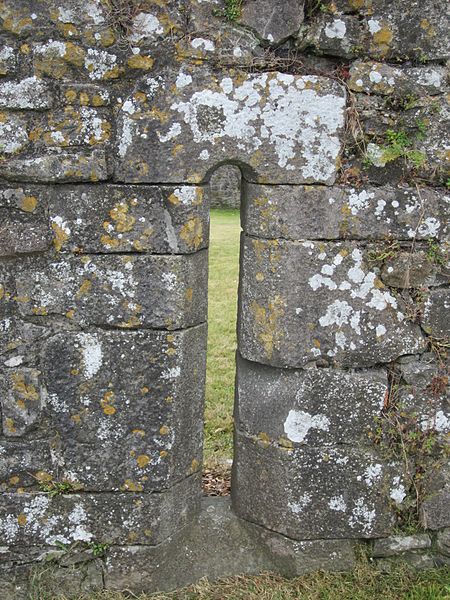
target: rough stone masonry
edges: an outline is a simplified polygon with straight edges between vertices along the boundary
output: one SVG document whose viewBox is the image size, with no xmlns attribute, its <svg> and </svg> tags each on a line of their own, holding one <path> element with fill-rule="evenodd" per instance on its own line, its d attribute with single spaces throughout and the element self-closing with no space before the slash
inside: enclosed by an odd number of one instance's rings
<svg viewBox="0 0 450 600">
<path fill-rule="evenodd" d="M 145 591 L 174 588 L 200 579 L 272 569 L 293 576 L 315 569 L 350 570 L 361 548 L 386 567 L 400 558 L 419 568 L 450 563 L 449 375 L 450 241 L 448 37 L 449 7 L 446 1 L 330 0 L 142 0 L 0 0 L 0 587 L 9 599 L 64 592 L 69 596 L 98 589 Z M 223 164 L 241 169 L 242 231 L 232 500 L 202 500 L 200 486 L 207 321 L 207 257 L 210 195 L 209 181 Z"/>
</svg>

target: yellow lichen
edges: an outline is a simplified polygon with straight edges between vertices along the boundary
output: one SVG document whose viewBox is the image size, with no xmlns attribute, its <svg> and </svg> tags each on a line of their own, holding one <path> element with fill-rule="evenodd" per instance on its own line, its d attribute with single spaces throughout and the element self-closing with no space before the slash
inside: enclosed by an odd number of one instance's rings
<svg viewBox="0 0 450 600">
<path fill-rule="evenodd" d="M 127 61 L 128 66 L 133 69 L 147 70 L 145 71 L 151 70 L 154 64 L 154 59 L 151 57 L 138 54 L 130 57 Z"/>
<path fill-rule="evenodd" d="M 92 281 L 87 279 L 82 282 L 82 283 L 79 289 L 76 294 L 76 298 L 78 299 L 85 295 L 89 293 L 92 287 Z"/>
<path fill-rule="evenodd" d="M 279 345 L 280 341 L 285 336 L 278 326 L 278 321 L 280 317 L 284 315 L 285 301 L 277 294 L 273 300 L 269 300 L 266 307 L 259 304 L 254 300 L 251 305 L 250 308 L 254 318 L 256 332 L 258 338 L 262 344 L 267 358 L 272 358 L 274 348 Z"/>
<path fill-rule="evenodd" d="M 145 468 L 150 462 L 151 458 L 147 455 L 142 454 L 137 457 L 136 461 L 140 469 L 141 468 Z"/>
<path fill-rule="evenodd" d="M 27 517 L 24 513 L 20 513 L 17 518 L 17 523 L 18 521 L 19 526 L 23 527 L 26 525 L 27 521 Z"/>
<path fill-rule="evenodd" d="M 165 426 L 162 426 L 159 431 L 160 435 L 164 435 L 164 436 L 169 434 L 170 432 L 170 431 L 169 427 Z"/>
<path fill-rule="evenodd" d="M 199 217 L 191 217 L 182 227 L 180 231 L 180 237 L 184 240 L 188 247 L 197 250 L 203 242 L 203 225 Z"/>
<path fill-rule="evenodd" d="M 23 399 L 28 400 L 35 401 L 39 399 L 39 394 L 34 385 L 26 383 L 23 373 L 13 373 L 11 378 L 13 385 L 13 390 L 17 392 Z"/>
<path fill-rule="evenodd" d="M 54 236 L 53 244 L 57 252 L 60 252 L 62 248 L 69 238 L 69 236 L 67 232 L 55 222 L 52 222 L 51 226 L 54 232 L 55 238 Z"/>
<path fill-rule="evenodd" d="M 22 199 L 21 204 L 21 209 L 27 212 L 34 212 L 37 206 L 38 202 L 36 197 L 34 196 L 26 196 Z"/>
</svg>

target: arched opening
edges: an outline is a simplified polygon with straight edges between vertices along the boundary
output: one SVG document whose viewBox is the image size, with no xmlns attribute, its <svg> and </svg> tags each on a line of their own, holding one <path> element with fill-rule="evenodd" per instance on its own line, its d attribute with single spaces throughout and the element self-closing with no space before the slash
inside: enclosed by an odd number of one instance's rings
<svg viewBox="0 0 450 600">
<path fill-rule="evenodd" d="M 231 469 L 233 456 L 233 410 L 235 390 L 236 356 L 237 338 L 236 333 L 239 269 L 239 256 L 241 225 L 241 213 L 242 174 L 239 167 L 233 164 L 219 165 L 210 175 L 209 182 L 210 218 L 208 296 L 208 332 L 204 427 L 204 493 L 208 495 L 228 495 L 230 490 Z"/>
</svg>

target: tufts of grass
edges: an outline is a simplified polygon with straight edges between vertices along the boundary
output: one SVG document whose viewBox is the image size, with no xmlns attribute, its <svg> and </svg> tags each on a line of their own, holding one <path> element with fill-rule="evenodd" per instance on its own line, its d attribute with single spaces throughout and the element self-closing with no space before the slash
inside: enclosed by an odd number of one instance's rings
<svg viewBox="0 0 450 600">
<path fill-rule="evenodd" d="M 237 296 L 239 260 L 240 215 L 238 210 L 211 209 L 210 249 L 209 254 L 209 279 L 208 340 L 205 419 L 205 465 L 210 468 L 232 458 L 233 448 L 233 423 L 232 416 L 234 396 Z"/>
<path fill-rule="evenodd" d="M 403 566 L 396 566 L 388 573 L 382 573 L 367 562 L 362 562 L 352 573 L 326 573 L 318 572 L 290 580 L 268 573 L 257 576 L 241 576 L 210 582 L 203 580 L 197 584 L 171 593 L 160 593 L 148 595 L 132 596 L 138 600 L 356 600 L 436 600 L 450 600 L 450 567 L 423 571 L 414 571 Z M 82 597 L 76 600 L 126 600 L 126 595 L 104 592 L 96 595 Z"/>
</svg>

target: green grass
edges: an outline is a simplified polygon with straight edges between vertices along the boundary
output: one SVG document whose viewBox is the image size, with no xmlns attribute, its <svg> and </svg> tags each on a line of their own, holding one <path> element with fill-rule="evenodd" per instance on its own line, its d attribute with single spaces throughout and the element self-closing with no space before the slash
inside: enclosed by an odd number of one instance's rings
<svg viewBox="0 0 450 600">
<path fill-rule="evenodd" d="M 210 249 L 209 254 L 209 277 L 208 342 L 206 389 L 205 426 L 205 467 L 213 467 L 232 458 L 233 446 L 233 424 L 232 417 L 234 394 L 237 300 L 239 260 L 240 215 L 238 210 L 211 209 Z"/>
<path fill-rule="evenodd" d="M 162 593 L 147 595 L 131 596 L 139 600 L 381 600 L 450 600 L 450 569 L 447 567 L 425 571 L 414 571 L 405 567 L 398 566 L 389 573 L 382 573 L 366 562 L 362 562 L 352 573 L 315 573 L 290 580 L 271 574 L 263 574 L 259 576 L 242 576 L 225 579 L 210 583 L 204 580 L 193 586 L 170 593 Z M 125 595 L 104 592 L 97 595 L 80 598 L 80 600 L 125 600 Z"/>
</svg>

